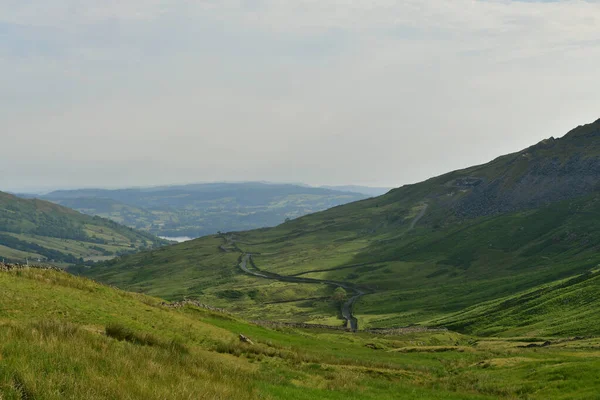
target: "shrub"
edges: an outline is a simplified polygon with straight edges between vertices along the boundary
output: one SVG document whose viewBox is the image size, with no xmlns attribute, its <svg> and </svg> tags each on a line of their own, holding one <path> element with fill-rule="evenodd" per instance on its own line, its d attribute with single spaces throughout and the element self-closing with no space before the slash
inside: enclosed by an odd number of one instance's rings
<svg viewBox="0 0 600 400">
<path fill-rule="evenodd" d="M 227 290 L 223 290 L 216 293 L 216 294 L 219 298 L 236 300 L 241 298 L 244 296 L 244 292 L 238 290 L 228 289 Z"/>
</svg>

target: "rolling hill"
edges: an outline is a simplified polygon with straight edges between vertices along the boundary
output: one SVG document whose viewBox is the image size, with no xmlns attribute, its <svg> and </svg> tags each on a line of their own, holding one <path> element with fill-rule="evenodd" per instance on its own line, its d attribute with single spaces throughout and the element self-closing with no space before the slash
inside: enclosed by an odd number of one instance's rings
<svg viewBox="0 0 600 400">
<path fill-rule="evenodd" d="M 133 189 L 107 190 L 99 189 L 65 190 L 52 192 L 40 198 L 54 202 L 90 215 L 96 215 L 107 218 L 134 228 L 147 231 L 159 236 L 174 237 L 197 237 L 216 233 L 220 231 L 245 230 L 278 225 L 286 220 L 369 197 L 371 195 L 354 192 L 287 184 L 271 184 L 255 182 L 244 183 L 215 183 Z"/>
<path fill-rule="evenodd" d="M 559 139 L 549 139 L 516 153 L 500 157 L 486 164 L 454 172 L 393 190 L 386 195 L 349 204 L 293 220 L 272 228 L 208 237 L 180 245 L 127 257 L 79 272 L 104 282 L 170 299 L 197 298 L 209 304 L 227 308 L 248 318 L 297 321 L 337 325 L 342 323 L 339 307 L 333 299 L 334 286 L 313 281 L 300 284 L 261 278 L 244 273 L 238 266 L 243 254 L 252 254 L 253 268 L 264 273 L 341 282 L 364 293 L 353 307 L 361 327 L 387 327 L 414 324 L 456 327 L 458 331 L 505 335 L 515 332 L 522 334 L 599 334 L 589 309 L 598 306 L 594 298 L 578 306 L 581 317 L 575 325 L 566 320 L 569 313 L 547 307 L 536 307 L 528 293 L 549 293 L 543 288 L 591 275 L 600 261 L 597 245 L 600 241 L 600 121 L 579 127 Z M 518 330 L 507 316 L 471 321 L 478 312 L 487 313 L 498 304 L 513 304 L 513 296 L 519 299 L 516 315 L 528 312 L 539 314 L 537 319 L 524 318 Z M 591 278 L 586 284 L 593 291 L 596 280 Z M 507 325 L 497 325 L 498 321 L 507 318 Z M 552 318 L 545 326 L 539 319 Z"/>
<path fill-rule="evenodd" d="M 42 261 L 63 264 L 71 264 L 104 260 L 143 249 L 157 247 L 167 243 L 150 234 L 137 231 L 102 218 L 88 216 L 67 208 L 45 201 L 33 199 L 23 199 L 0 191 L 0 257 L 9 260 L 23 261 L 27 259 L 36 262 Z"/>
</svg>

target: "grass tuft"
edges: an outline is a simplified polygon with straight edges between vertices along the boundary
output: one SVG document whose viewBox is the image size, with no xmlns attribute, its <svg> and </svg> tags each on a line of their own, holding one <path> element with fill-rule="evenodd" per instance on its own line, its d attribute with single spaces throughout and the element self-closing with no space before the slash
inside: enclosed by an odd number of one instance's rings
<svg viewBox="0 0 600 400">
<path fill-rule="evenodd" d="M 69 339 L 75 337 L 79 331 L 79 326 L 65 321 L 43 320 L 32 325 L 33 329 L 39 333 L 43 339 L 48 339 L 54 337 Z"/>
<path fill-rule="evenodd" d="M 174 339 L 168 341 L 164 341 L 149 333 L 138 333 L 120 324 L 110 324 L 106 326 L 105 331 L 106 336 L 113 338 L 120 341 L 125 341 L 136 345 L 145 346 L 151 346 L 164 348 L 174 354 L 185 355 L 189 354 L 189 350 L 185 345 Z"/>
</svg>

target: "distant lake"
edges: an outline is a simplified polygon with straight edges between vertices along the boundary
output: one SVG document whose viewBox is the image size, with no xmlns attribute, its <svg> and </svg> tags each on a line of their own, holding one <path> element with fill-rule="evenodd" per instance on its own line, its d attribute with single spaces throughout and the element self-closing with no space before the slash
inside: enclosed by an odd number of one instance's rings
<svg viewBox="0 0 600 400">
<path fill-rule="evenodd" d="M 162 239 L 173 241 L 180 243 L 188 241 L 195 239 L 194 238 L 186 236 L 172 237 L 162 236 L 158 236 Z"/>
</svg>

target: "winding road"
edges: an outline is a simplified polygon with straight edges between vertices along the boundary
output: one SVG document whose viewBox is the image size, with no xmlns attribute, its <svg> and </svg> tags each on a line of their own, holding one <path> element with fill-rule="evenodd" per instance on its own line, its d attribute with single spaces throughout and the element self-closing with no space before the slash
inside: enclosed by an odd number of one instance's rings
<svg viewBox="0 0 600 400">
<path fill-rule="evenodd" d="M 347 325 L 354 332 L 358 330 L 358 322 L 352 313 L 353 306 L 359 298 L 367 293 L 367 292 L 356 287 L 351 284 L 344 282 L 340 282 L 329 280 L 324 280 L 309 278 L 305 278 L 290 276 L 284 276 L 273 273 L 253 270 L 247 267 L 249 262 L 250 262 L 252 255 L 247 253 L 243 255 L 242 260 L 239 266 L 241 270 L 248 274 L 258 277 L 286 282 L 297 283 L 324 284 L 342 288 L 346 290 L 351 291 L 354 295 L 341 305 L 341 313 L 343 317 L 347 321 Z"/>
<path fill-rule="evenodd" d="M 325 284 L 336 287 L 340 287 L 354 294 L 341 305 L 341 314 L 347 322 L 345 327 L 349 327 L 355 333 L 358 329 L 358 322 L 352 313 L 354 304 L 364 295 L 368 293 L 365 289 L 361 289 L 350 283 L 310 278 L 304 278 L 297 276 L 285 276 L 274 273 L 250 269 L 248 265 L 252 258 L 252 254 L 248 253 L 243 253 L 241 261 L 239 265 L 240 269 L 247 274 L 262 278 L 294 283 Z M 430 204 L 424 203 L 422 208 L 412 221 L 407 231 L 414 229 L 416 225 L 425 215 Z M 227 244 L 231 245 L 236 243 L 233 237 L 223 236 Z M 333 268 L 329 270 L 334 270 L 358 266 L 356 265 Z M 319 272 L 327 270 L 316 270 L 314 271 L 308 271 L 303 273 Z M 225 246 L 221 246 L 222 251 L 229 251 Z"/>
</svg>

